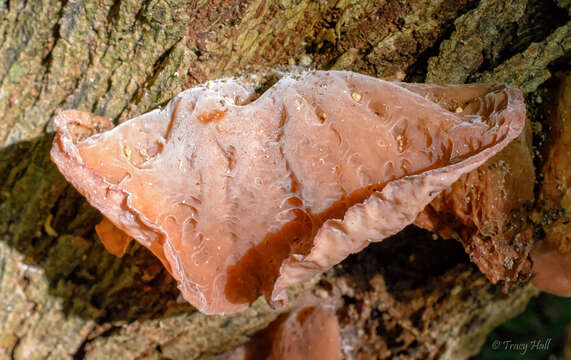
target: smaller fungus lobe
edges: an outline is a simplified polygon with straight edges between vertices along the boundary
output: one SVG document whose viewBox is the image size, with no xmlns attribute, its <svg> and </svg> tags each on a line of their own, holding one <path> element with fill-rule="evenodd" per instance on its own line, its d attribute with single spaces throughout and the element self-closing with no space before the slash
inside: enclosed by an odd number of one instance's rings
<svg viewBox="0 0 571 360">
<path fill-rule="evenodd" d="M 534 266 L 541 271 L 536 272 L 533 282 L 534 285 L 543 291 L 560 296 L 571 297 L 571 253 L 563 254 L 545 241 L 542 241 L 533 253 Z"/>
<path fill-rule="evenodd" d="M 558 214 L 558 218 L 551 218 L 546 224 L 543 220 L 543 238 L 535 248 L 532 254 L 535 275 L 532 283 L 539 289 L 561 296 L 571 297 L 571 223 L 568 219 L 571 215 L 571 157 L 569 157 L 569 149 L 571 145 L 571 75 L 560 73 L 554 76 L 554 85 L 550 92 L 550 99 L 547 103 L 549 118 L 547 122 L 550 128 L 548 139 L 547 150 L 543 155 L 544 162 L 541 170 L 543 178 L 539 197 L 542 203 L 543 211 L 553 214 Z"/>
<path fill-rule="evenodd" d="M 335 72 L 311 72 L 283 78 L 254 101 L 237 106 L 233 99 L 250 99 L 254 91 L 237 80 L 216 81 L 185 91 L 174 98 L 165 109 L 152 111 L 109 130 L 109 122 L 79 111 L 65 111 L 56 118 L 57 132 L 51 154 L 60 171 L 107 219 L 97 229 L 108 250 L 121 255 L 131 237 L 150 249 L 173 275 L 186 299 L 204 313 L 229 313 L 242 310 L 263 293 L 272 306 L 282 306 L 286 300 L 285 288 L 326 270 L 373 241 L 380 241 L 410 224 L 436 196 L 465 173 L 475 169 L 517 137 L 523 128 L 525 113 L 521 91 L 504 85 L 473 85 L 451 86 L 393 83 L 353 73 Z"/>
<path fill-rule="evenodd" d="M 283 314 L 252 340 L 248 347 L 246 359 L 289 360 L 302 360 L 323 359 L 333 360 L 341 358 L 341 340 L 339 323 L 335 313 L 335 305 L 328 299 L 322 299 L 307 293 L 299 302 L 292 311 L 287 314 Z"/>
</svg>

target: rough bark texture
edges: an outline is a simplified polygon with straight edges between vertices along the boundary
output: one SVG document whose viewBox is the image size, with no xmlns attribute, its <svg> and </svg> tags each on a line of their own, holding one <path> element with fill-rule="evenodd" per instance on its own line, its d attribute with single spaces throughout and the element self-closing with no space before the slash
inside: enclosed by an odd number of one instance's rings
<svg viewBox="0 0 571 360">
<path fill-rule="evenodd" d="M 279 315 L 260 300 L 244 313 L 225 317 L 206 317 L 179 300 L 176 286 L 154 257 L 136 245 L 121 259 L 106 253 L 92 230 L 101 217 L 64 181 L 48 158 L 52 138 L 50 120 L 61 109 L 76 108 L 121 121 L 160 105 L 185 88 L 209 79 L 241 74 L 261 74 L 249 77 L 263 87 L 273 70 L 293 65 L 323 69 L 346 69 L 389 79 L 444 82 L 507 81 L 532 94 L 549 76 L 551 69 L 568 65 L 571 44 L 566 1 L 489 0 L 385 1 L 185 0 L 0 0 L 0 241 L 0 359 L 55 359 L 160 358 L 185 359 L 202 358 L 236 347 Z M 345 302 L 341 312 L 345 349 L 358 356 L 463 358 L 476 352 L 490 329 L 521 310 L 536 290 L 529 286 L 519 287 L 505 297 L 466 260 L 454 242 L 436 243 L 411 234 L 375 248 L 344 263 L 326 274 L 315 290 L 341 297 Z M 443 251 L 454 253 L 444 261 L 433 262 Z M 293 300 L 303 287 L 291 291 Z"/>
</svg>

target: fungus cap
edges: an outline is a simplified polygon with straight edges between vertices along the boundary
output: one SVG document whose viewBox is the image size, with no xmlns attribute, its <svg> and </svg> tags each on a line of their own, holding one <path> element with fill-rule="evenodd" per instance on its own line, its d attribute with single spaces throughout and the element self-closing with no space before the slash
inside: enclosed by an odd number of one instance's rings
<svg viewBox="0 0 571 360">
<path fill-rule="evenodd" d="M 395 83 L 349 72 L 319 71 L 284 77 L 254 101 L 243 103 L 235 100 L 252 98 L 253 90 L 237 79 L 218 80 L 187 90 L 174 98 L 164 109 L 152 111 L 112 128 L 108 120 L 79 111 L 64 111 L 55 120 L 57 132 L 50 156 L 63 174 L 108 220 L 98 231 L 108 249 L 119 255 L 128 242 L 110 224 L 150 249 L 177 280 L 183 297 L 204 313 L 229 313 L 243 310 L 262 293 L 273 307 L 286 302 L 286 288 L 324 271 L 373 242 L 384 239 L 411 224 L 427 204 L 462 175 L 478 167 L 518 136 L 524 125 L 525 109 L 521 92 L 511 86 L 483 84 L 449 86 Z"/>
</svg>

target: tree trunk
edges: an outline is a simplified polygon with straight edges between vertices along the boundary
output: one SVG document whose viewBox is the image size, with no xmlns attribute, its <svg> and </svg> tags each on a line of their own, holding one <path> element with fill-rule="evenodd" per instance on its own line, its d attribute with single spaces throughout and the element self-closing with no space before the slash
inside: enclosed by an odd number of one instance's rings
<svg viewBox="0 0 571 360">
<path fill-rule="evenodd" d="M 213 78 L 243 75 L 263 86 L 277 70 L 286 70 L 293 65 L 322 69 L 345 69 L 392 80 L 444 82 L 507 81 L 532 94 L 550 75 L 550 69 L 568 58 L 571 44 L 566 1 L 516 0 L 361 1 L 251 0 L 0 0 L 0 237 L 0 359 L 137 358 L 199 359 L 237 347 L 279 315 L 260 299 L 248 311 L 228 316 L 204 316 L 180 299 L 176 285 L 156 259 L 140 246 L 132 245 L 125 256 L 118 259 L 106 252 L 93 231 L 101 216 L 66 182 L 48 158 L 53 135 L 51 120 L 60 110 L 73 108 L 88 111 L 120 122 L 162 105 L 181 90 Z M 418 358 L 464 358 L 477 352 L 489 330 L 520 311 L 537 290 L 527 284 L 505 296 L 468 262 L 455 241 L 425 246 L 416 243 L 428 243 L 418 231 L 410 228 L 408 234 L 350 259 L 323 276 L 317 286 L 334 286 L 337 296 L 344 298 L 345 323 L 343 333 L 353 350 L 346 354 L 377 354 L 380 358 L 405 354 Z M 450 255 L 442 264 L 408 280 L 390 270 L 399 266 L 380 261 L 385 251 L 399 251 L 399 258 Z M 291 304 L 304 289 L 315 285 L 318 279 L 290 290 Z"/>
</svg>

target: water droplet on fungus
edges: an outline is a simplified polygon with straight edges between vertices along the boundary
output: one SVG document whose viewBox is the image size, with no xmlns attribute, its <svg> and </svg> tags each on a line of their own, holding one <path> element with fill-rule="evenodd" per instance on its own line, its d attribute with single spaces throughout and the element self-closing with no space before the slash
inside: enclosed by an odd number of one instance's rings
<svg viewBox="0 0 571 360">
<path fill-rule="evenodd" d="M 361 100 L 361 95 L 359 93 L 355 92 L 354 91 L 351 95 L 352 99 L 356 102 L 360 102 Z"/>
</svg>

